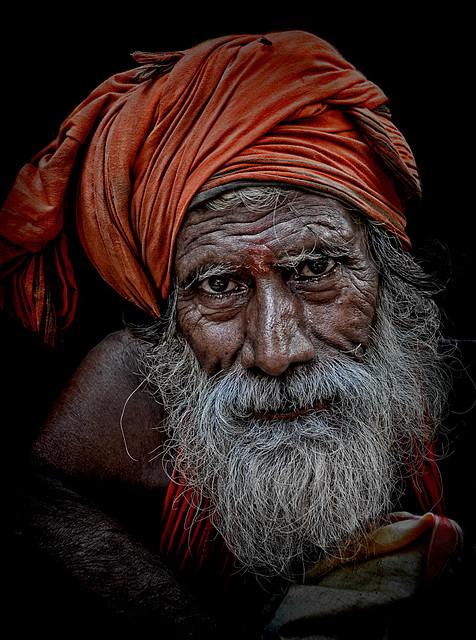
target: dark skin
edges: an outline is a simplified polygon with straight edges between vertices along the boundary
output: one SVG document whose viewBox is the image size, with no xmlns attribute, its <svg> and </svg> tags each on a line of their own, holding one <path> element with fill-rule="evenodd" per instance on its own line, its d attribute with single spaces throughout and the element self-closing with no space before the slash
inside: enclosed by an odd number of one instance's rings
<svg viewBox="0 0 476 640">
<path fill-rule="evenodd" d="M 295 202 L 275 212 L 255 214 L 241 207 L 221 215 L 213 211 L 193 211 L 189 213 L 177 240 L 175 267 L 180 289 L 177 313 L 179 326 L 204 368 L 211 374 L 240 366 L 276 377 L 288 369 L 310 361 L 331 358 L 340 350 L 360 355 L 369 344 L 378 288 L 378 273 L 367 249 L 364 231 L 339 202 L 319 196 L 298 192 Z M 58 400 L 35 446 L 36 456 L 69 474 L 94 479 L 105 478 L 161 490 L 169 484 L 159 457 L 150 464 L 151 452 L 161 444 L 161 407 L 145 390 L 139 390 L 130 398 L 123 415 L 123 435 L 119 424 L 125 401 L 141 382 L 137 374 L 137 348 L 133 339 L 124 331 L 108 337 L 86 357 Z M 200 277 L 190 284 L 190 279 L 211 266 L 216 274 L 206 278 Z M 303 252 L 312 256 L 302 261 Z"/>
<path fill-rule="evenodd" d="M 364 232 L 340 203 L 323 197 L 302 193 L 289 205 L 284 205 L 276 211 L 252 213 L 243 206 L 221 214 L 208 211 L 191 211 L 178 237 L 175 267 L 179 285 L 178 318 L 180 328 L 207 372 L 211 374 L 238 366 L 271 376 L 279 376 L 289 368 L 317 359 L 324 361 L 330 359 L 340 351 L 362 353 L 368 345 L 375 309 L 378 284 L 377 271 L 367 251 Z M 199 278 L 188 284 L 196 274 Z"/>
<path fill-rule="evenodd" d="M 196 210 L 189 213 L 177 239 L 175 267 L 179 288 L 178 325 L 205 369 L 210 374 L 242 367 L 252 372 L 273 376 L 317 359 L 326 361 L 342 350 L 359 359 L 369 344 L 378 288 L 378 274 L 367 248 L 364 231 L 340 203 L 324 197 L 297 192 L 293 204 L 255 214 L 242 207 L 223 213 Z M 158 536 L 161 505 L 168 482 L 161 457 L 152 455 L 162 443 L 162 408 L 147 391 L 139 387 L 136 342 L 126 331 L 107 336 L 84 360 L 60 396 L 34 447 L 35 459 L 41 468 L 54 471 L 62 480 L 101 505 L 90 510 L 91 523 L 76 534 L 73 515 L 63 523 L 64 537 L 59 539 L 58 513 L 45 525 L 39 515 L 51 553 L 58 553 L 73 575 L 79 575 L 103 599 L 109 609 L 121 612 L 121 602 L 128 602 L 128 614 L 148 608 L 164 627 L 170 625 L 175 637 L 211 637 L 217 625 L 201 613 L 158 556 L 146 546 Z M 127 579 L 99 567 L 97 580 L 88 578 L 93 568 L 77 552 L 76 537 L 95 533 L 91 545 L 98 563 L 111 547 L 110 535 L 100 536 L 111 516 L 126 524 L 126 531 L 118 530 L 114 541 L 118 567 L 126 566 Z M 138 509 L 137 494 L 146 495 L 147 518 Z M 129 522 L 139 534 L 138 539 L 130 538 L 127 528 Z M 108 503 L 115 504 L 109 515 Z M 135 581 L 143 586 L 134 590 Z"/>
</svg>

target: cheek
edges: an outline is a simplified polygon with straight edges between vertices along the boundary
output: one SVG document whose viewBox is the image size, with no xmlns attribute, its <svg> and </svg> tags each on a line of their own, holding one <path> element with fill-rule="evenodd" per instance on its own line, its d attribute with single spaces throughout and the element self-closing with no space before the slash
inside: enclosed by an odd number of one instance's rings
<svg viewBox="0 0 476 640">
<path fill-rule="evenodd" d="M 331 356 L 337 351 L 343 352 L 354 351 L 359 344 L 365 349 L 369 344 L 371 336 L 371 329 L 374 321 L 377 292 L 377 282 L 367 282 L 365 287 L 359 287 L 350 284 L 342 288 L 332 301 L 327 304 L 306 305 L 306 314 L 308 325 L 315 339 L 324 351 L 328 351 Z"/>
<path fill-rule="evenodd" d="M 208 374 L 212 375 L 223 369 L 227 369 L 234 359 L 236 353 L 241 349 L 244 340 L 240 318 L 236 317 L 226 322 L 214 322 L 204 317 L 194 305 L 179 302 L 177 308 L 178 325 L 182 334 L 190 345 L 202 366 Z"/>
</svg>

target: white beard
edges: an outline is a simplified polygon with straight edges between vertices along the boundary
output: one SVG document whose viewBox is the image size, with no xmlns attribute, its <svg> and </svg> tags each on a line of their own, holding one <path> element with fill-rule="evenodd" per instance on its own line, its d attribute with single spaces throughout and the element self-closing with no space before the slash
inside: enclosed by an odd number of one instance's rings
<svg viewBox="0 0 476 640">
<path fill-rule="evenodd" d="M 169 436 L 168 447 L 181 476 L 209 501 L 214 525 L 243 567 L 259 575 L 290 577 L 309 561 L 328 555 L 343 557 L 390 510 L 403 462 L 407 463 L 417 451 L 424 451 L 430 434 L 426 425 L 427 406 L 421 392 L 421 355 L 389 326 L 381 324 L 362 363 L 343 353 L 329 365 L 305 365 L 279 378 L 260 377 L 241 370 L 210 378 L 203 371 L 188 344 L 177 335 L 144 352 L 148 378 L 158 389 L 167 414 L 165 427 Z M 293 419 L 275 419 L 261 415 L 297 411 L 318 404 L 325 407 L 298 414 Z"/>
</svg>

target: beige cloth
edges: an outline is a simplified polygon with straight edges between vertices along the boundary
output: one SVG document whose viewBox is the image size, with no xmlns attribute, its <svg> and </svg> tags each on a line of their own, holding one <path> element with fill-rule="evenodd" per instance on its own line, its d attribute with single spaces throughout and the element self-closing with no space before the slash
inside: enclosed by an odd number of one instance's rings
<svg viewBox="0 0 476 640">
<path fill-rule="evenodd" d="M 351 561 L 324 560 L 313 566 L 307 573 L 302 584 L 293 584 L 266 629 L 267 637 L 282 640 L 335 640 L 348 638 L 383 639 L 400 635 L 389 635 L 389 624 L 399 619 L 402 606 L 413 601 L 447 572 L 462 546 L 462 533 L 457 524 L 450 520 L 428 513 L 421 517 L 402 512 L 390 515 L 391 522 L 377 530 L 372 539 L 361 546 Z"/>
</svg>

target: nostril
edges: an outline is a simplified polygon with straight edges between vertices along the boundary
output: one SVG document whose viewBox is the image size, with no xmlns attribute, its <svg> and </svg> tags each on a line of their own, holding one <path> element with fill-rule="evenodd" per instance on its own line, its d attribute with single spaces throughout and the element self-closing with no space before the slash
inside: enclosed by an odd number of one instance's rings
<svg viewBox="0 0 476 640">
<path fill-rule="evenodd" d="M 289 361 L 279 360 L 268 360 L 265 362 L 261 361 L 259 365 L 260 370 L 269 376 L 276 377 L 280 376 L 286 372 L 290 364 Z"/>
</svg>

